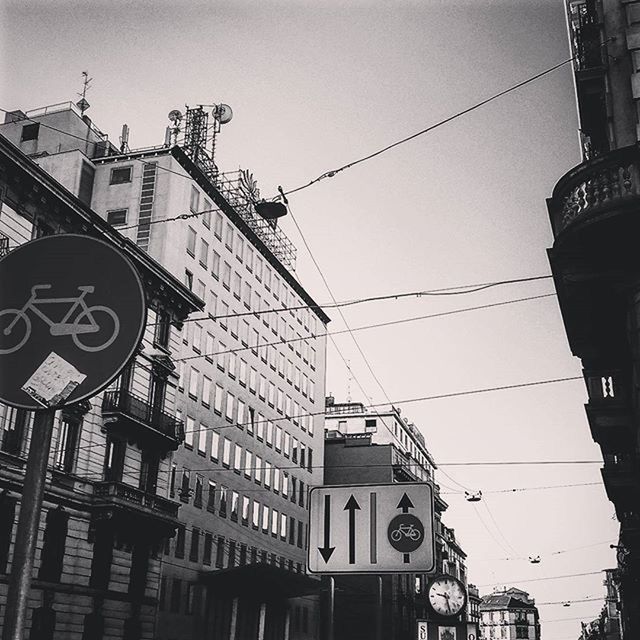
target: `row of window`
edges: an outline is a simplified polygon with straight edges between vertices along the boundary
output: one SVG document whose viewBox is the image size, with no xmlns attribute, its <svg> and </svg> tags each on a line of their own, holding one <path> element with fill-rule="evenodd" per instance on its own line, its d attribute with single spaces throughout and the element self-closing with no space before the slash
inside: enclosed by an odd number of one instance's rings
<svg viewBox="0 0 640 640">
<path fill-rule="evenodd" d="M 235 456 L 234 465 L 239 476 L 243 471 L 245 477 L 250 480 L 254 480 L 256 484 L 264 484 L 265 490 L 271 490 L 282 498 L 300 506 L 304 508 L 306 503 L 308 487 L 305 482 L 261 459 L 260 456 L 255 456 L 256 465 L 254 469 L 251 459 L 251 453 L 247 451 L 247 460 L 252 463 L 243 469 L 240 465 L 241 454 Z M 216 512 L 223 517 L 227 516 L 229 506 L 231 519 L 237 520 L 240 501 L 240 494 L 236 491 L 229 492 L 228 487 L 222 485 L 218 488 L 216 482 L 208 479 L 208 491 L 206 507 L 211 512 Z M 196 472 L 193 490 L 191 486 L 191 470 L 183 468 L 178 491 L 183 502 L 188 502 L 193 493 L 194 498 L 193 505 L 198 508 L 204 508 L 205 476 Z M 178 469 L 174 462 L 171 470 L 169 491 L 171 498 L 175 496 Z M 248 519 L 248 514 L 244 510 L 249 508 L 249 497 L 244 497 L 242 501 L 242 520 Z M 242 449 L 236 445 L 236 454 L 241 453 Z"/>
<path fill-rule="evenodd" d="M 177 530 L 175 538 L 173 554 L 177 559 L 185 559 L 187 536 L 189 540 L 188 558 L 190 562 L 207 566 L 215 565 L 216 568 L 231 567 L 256 561 L 242 554 L 235 556 L 235 541 L 226 541 L 224 537 L 196 527 L 188 529 L 182 524 Z M 257 510 L 254 504 L 252 523 L 254 529 L 276 538 L 303 549 L 306 536 L 306 524 L 262 504 L 262 511 L 258 502 Z M 170 543 L 167 539 L 164 551 L 166 556 L 171 554 Z M 249 526 L 249 509 L 247 505 L 247 517 L 242 519 L 243 524 Z M 247 551 L 247 546 L 243 543 L 240 547 Z"/>
<path fill-rule="evenodd" d="M 215 250 L 213 244 L 217 239 L 221 250 L 223 244 L 227 251 L 226 255 L 232 260 L 234 255 L 237 263 L 244 264 L 246 269 L 284 308 L 301 307 L 290 311 L 291 315 L 296 317 L 299 323 L 315 334 L 317 330 L 317 317 L 301 300 L 299 296 L 282 281 L 268 263 L 233 225 L 230 221 L 224 222 L 223 213 L 215 210 L 213 218 L 213 239 L 206 232 L 198 239 L 198 233 L 192 225 L 187 228 L 186 250 L 188 255 L 197 260 L 202 268 L 220 278 L 220 265 L 223 260 L 219 252 Z M 211 214 L 204 213 L 201 218 L 204 228 L 211 229 Z M 199 211 L 199 198 L 194 196 L 192 191 L 191 204 L 192 212 Z M 210 203 L 205 199 L 205 210 L 212 208 Z M 231 286 L 230 277 L 226 287 Z"/>
<path fill-rule="evenodd" d="M 246 430 L 251 436 L 255 432 L 259 440 L 263 440 L 265 428 L 268 446 L 273 444 L 273 422 L 280 419 L 269 420 L 240 398 L 236 398 L 235 394 L 226 390 L 218 383 L 214 384 L 210 377 L 203 375 L 200 385 L 200 372 L 192 366 L 189 370 L 188 393 L 192 400 L 199 400 L 206 409 L 213 409 L 213 413 Z M 258 378 L 257 374 L 250 373 L 249 391 L 265 401 L 292 424 L 300 427 L 303 432 L 314 435 L 313 416 L 289 396 L 284 394 L 280 388 L 276 389 L 274 384 L 261 375 Z M 184 391 L 184 376 L 179 381 L 179 389 Z M 190 435 L 191 431 L 187 429 L 187 443 L 192 444 Z M 276 430 L 276 443 L 280 442 L 277 429 Z M 256 384 L 259 380 L 259 386 L 256 394 Z M 281 451 L 279 445 L 276 450 Z"/>
</svg>

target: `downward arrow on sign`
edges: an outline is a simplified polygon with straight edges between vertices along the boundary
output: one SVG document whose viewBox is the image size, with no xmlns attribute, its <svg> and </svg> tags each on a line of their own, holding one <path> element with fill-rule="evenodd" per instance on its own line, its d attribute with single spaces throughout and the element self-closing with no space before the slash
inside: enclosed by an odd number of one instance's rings
<svg viewBox="0 0 640 640">
<path fill-rule="evenodd" d="M 331 505 L 331 496 L 328 494 L 324 496 L 324 539 L 323 547 L 319 547 L 318 550 L 327 564 L 335 549 L 335 547 L 330 547 L 330 527 Z"/>
</svg>

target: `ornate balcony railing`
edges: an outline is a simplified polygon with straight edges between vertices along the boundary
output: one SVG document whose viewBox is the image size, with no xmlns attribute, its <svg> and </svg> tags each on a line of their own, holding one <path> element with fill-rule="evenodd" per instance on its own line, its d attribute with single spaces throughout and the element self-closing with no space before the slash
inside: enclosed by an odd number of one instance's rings
<svg viewBox="0 0 640 640">
<path fill-rule="evenodd" d="M 547 203 L 553 229 L 556 238 L 566 229 L 576 222 L 618 211 L 636 209 L 640 203 L 640 150 L 635 145 L 610 152 L 603 156 L 579 165 L 563 176 L 555 186 L 552 196 Z"/>
<path fill-rule="evenodd" d="M 145 400 L 133 394 L 127 390 L 107 391 L 103 397 L 102 409 L 103 413 L 110 413 L 119 412 L 141 422 L 164 435 L 179 442 L 184 439 L 184 427 L 182 421 L 162 411 L 155 408 Z"/>
<path fill-rule="evenodd" d="M 117 500 L 139 506 L 149 510 L 161 516 L 171 518 L 177 518 L 180 505 L 172 500 L 156 495 L 148 493 L 144 491 L 123 483 L 114 481 L 94 482 L 94 496 L 98 498 L 106 499 L 111 502 Z"/>
</svg>

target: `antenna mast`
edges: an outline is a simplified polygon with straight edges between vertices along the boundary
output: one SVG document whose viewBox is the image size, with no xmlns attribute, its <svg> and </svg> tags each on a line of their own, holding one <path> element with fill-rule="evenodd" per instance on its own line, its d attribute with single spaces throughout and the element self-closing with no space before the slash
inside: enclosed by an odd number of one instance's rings
<svg viewBox="0 0 640 640">
<path fill-rule="evenodd" d="M 81 98 L 75 105 L 80 109 L 81 115 L 84 115 L 85 111 L 91 106 L 86 99 L 86 94 L 90 88 L 90 84 L 94 78 L 90 78 L 87 71 L 82 71 L 83 85 L 82 92 L 76 94 Z"/>
</svg>

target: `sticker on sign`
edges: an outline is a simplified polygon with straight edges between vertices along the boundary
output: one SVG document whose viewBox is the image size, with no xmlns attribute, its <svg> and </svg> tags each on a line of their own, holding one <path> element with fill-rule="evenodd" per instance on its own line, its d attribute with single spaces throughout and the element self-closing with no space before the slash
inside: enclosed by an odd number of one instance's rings
<svg viewBox="0 0 640 640">
<path fill-rule="evenodd" d="M 434 534 L 433 487 L 427 483 L 396 483 L 383 485 L 315 486 L 310 493 L 310 513 L 308 559 L 308 568 L 311 573 L 329 574 L 376 573 L 429 573 L 435 570 Z"/>
</svg>

